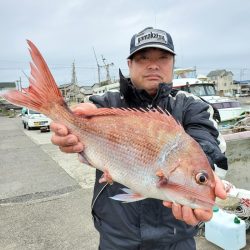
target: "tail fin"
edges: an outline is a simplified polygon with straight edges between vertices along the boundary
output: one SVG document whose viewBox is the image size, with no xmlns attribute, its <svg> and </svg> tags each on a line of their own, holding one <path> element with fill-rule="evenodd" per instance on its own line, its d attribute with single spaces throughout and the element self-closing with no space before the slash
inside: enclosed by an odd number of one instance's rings
<svg viewBox="0 0 250 250">
<path fill-rule="evenodd" d="M 2 95 L 4 98 L 15 105 L 22 106 L 38 111 L 45 114 L 49 114 L 52 106 L 56 103 L 64 106 L 65 103 L 62 95 L 56 84 L 56 83 L 47 65 L 41 54 L 34 44 L 31 41 L 27 40 L 29 47 L 30 54 L 33 62 L 30 63 L 31 71 L 31 77 L 29 78 L 30 86 L 24 91 L 26 92 L 21 92 L 16 90 L 10 91 Z"/>
</svg>

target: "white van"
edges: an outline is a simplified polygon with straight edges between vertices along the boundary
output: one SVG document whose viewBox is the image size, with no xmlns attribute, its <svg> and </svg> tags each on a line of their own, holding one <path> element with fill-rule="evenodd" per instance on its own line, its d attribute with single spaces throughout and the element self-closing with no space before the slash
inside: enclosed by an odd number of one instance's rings
<svg viewBox="0 0 250 250">
<path fill-rule="evenodd" d="M 36 111 L 31 110 L 26 108 L 23 108 L 22 111 L 21 116 L 22 114 L 22 120 L 23 126 L 24 128 L 29 130 L 32 128 L 40 128 L 41 131 L 49 131 L 50 129 L 50 127 L 51 119 L 44 115 Z"/>
</svg>

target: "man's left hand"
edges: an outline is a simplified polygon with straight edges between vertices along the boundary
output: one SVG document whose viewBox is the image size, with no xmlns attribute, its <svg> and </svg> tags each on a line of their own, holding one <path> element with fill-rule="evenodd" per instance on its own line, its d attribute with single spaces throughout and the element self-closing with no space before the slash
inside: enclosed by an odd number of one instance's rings
<svg viewBox="0 0 250 250">
<path fill-rule="evenodd" d="M 200 222 L 202 221 L 204 222 L 209 221 L 212 217 L 213 213 L 212 209 L 206 209 L 208 210 L 202 209 L 193 209 L 187 206 L 182 206 L 182 205 L 167 201 L 163 201 L 163 205 L 167 207 L 172 208 L 173 215 L 174 215 L 176 219 L 181 220 L 187 223 L 187 224 L 195 226 L 196 225 Z M 215 195 L 221 199 L 226 199 L 227 195 L 226 191 L 225 190 L 224 185 L 217 175 L 215 174 L 214 173 L 215 179 Z"/>
</svg>

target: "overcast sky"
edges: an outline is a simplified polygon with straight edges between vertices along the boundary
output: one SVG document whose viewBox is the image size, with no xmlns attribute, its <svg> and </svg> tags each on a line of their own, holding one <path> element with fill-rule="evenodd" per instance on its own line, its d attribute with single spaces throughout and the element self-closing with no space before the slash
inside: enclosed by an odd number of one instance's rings
<svg viewBox="0 0 250 250">
<path fill-rule="evenodd" d="M 27 86 L 27 79 L 24 74 L 29 75 L 29 63 L 30 59 L 26 43 L 26 39 L 33 41 L 45 58 L 58 84 L 69 83 L 71 79 L 72 64 L 75 60 L 77 78 L 80 85 L 91 85 L 98 80 L 97 68 L 93 48 L 94 48 L 100 65 L 103 65 L 102 56 L 106 59 L 106 63 L 114 63 L 110 68 L 111 78 L 116 77 L 120 67 L 124 74 L 128 74 L 126 58 L 129 52 L 129 44 L 132 35 L 148 26 L 166 30 L 172 35 L 177 55 L 176 60 L 176 67 L 196 67 L 199 74 L 207 74 L 211 70 L 222 69 L 231 70 L 234 74 L 234 79 L 241 80 L 250 79 L 250 0 L 244 0 L 143 0 L 20 0 L 0 0 L 0 82 L 7 81 L 16 81 L 21 77 L 23 86 Z M 106 76 L 104 68 L 101 73 L 102 79 Z"/>
</svg>

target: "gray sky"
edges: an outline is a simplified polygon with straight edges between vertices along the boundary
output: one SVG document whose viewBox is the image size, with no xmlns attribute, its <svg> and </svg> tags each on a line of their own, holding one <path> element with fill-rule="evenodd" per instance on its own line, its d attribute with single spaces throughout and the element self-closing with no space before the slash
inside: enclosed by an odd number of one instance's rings
<svg viewBox="0 0 250 250">
<path fill-rule="evenodd" d="M 29 75 L 29 63 L 30 59 L 26 39 L 33 41 L 45 58 L 58 84 L 67 83 L 71 81 L 72 64 L 75 60 L 77 77 L 80 85 L 91 85 L 98 80 L 96 63 L 93 51 L 94 46 L 99 63 L 102 64 L 101 54 L 105 58 L 107 63 L 115 63 L 110 69 L 111 77 L 116 77 L 120 67 L 124 74 L 128 74 L 126 58 L 129 52 L 129 43 L 133 34 L 149 26 L 166 30 L 171 34 L 175 45 L 177 67 L 196 67 L 199 74 L 207 74 L 210 70 L 221 69 L 231 70 L 234 74 L 234 79 L 250 79 L 250 0 L 242 0 L 146 0 L 48 0 L 0 0 L 0 82 L 7 81 L 16 81 L 21 77 L 24 86 L 28 86 L 25 74 Z M 102 69 L 102 79 L 106 74 Z"/>
</svg>

